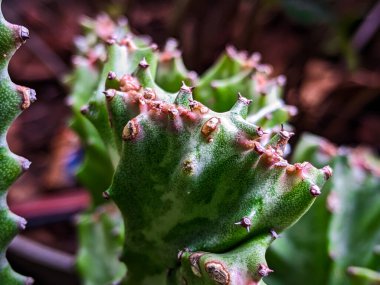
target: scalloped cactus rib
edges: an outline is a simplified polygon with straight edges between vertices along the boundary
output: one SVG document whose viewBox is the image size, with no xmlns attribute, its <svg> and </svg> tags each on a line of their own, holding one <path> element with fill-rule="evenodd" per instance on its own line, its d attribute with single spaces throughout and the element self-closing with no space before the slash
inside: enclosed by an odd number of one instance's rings
<svg viewBox="0 0 380 285">
<path fill-rule="evenodd" d="M 21 276 L 13 271 L 6 260 L 5 255 L 6 250 L 10 242 L 19 231 L 25 228 L 26 224 L 25 219 L 17 216 L 9 211 L 6 200 L 7 194 L 7 189 L 20 175 L 24 171 L 28 169 L 30 162 L 24 158 L 18 156 L 12 153 L 9 149 L 6 140 L 7 131 L 13 120 L 35 100 L 35 94 L 34 90 L 24 87 L 15 85 L 10 79 L 7 70 L 9 61 L 17 49 L 29 36 L 28 30 L 24 27 L 11 24 L 6 21 L 0 10 L 0 53 L 1 57 L 0 62 L 0 129 L 0 284 L 5 285 L 11 285 L 32 284 L 32 279 Z"/>
<path fill-rule="evenodd" d="M 264 146 L 259 143 L 262 129 L 246 121 L 250 100 L 240 96 L 231 110 L 224 113 L 213 112 L 200 103 L 192 100 L 192 89 L 183 84 L 177 95 L 161 94 L 152 80 L 148 62 L 144 59 L 138 65 L 133 75 L 126 76 L 119 90 L 109 89 L 105 92 L 111 120 L 117 134 L 121 131 L 121 136 L 124 141 L 119 164 L 107 196 L 111 197 L 121 209 L 125 222 L 126 234 L 124 259 L 128 267 L 127 284 L 167 284 L 167 270 L 171 270 L 175 284 L 239 284 L 256 284 L 271 271 L 266 264 L 264 256 L 266 249 L 277 234 L 297 221 L 312 204 L 326 178 L 325 169 L 319 170 L 308 163 L 291 165 L 281 156 L 291 134 L 282 130 Z M 189 252 L 181 255 L 182 266 L 178 266 L 177 253 L 180 248 L 188 248 Z M 191 256 L 198 253 L 202 255 L 195 263 L 191 261 Z"/>
</svg>

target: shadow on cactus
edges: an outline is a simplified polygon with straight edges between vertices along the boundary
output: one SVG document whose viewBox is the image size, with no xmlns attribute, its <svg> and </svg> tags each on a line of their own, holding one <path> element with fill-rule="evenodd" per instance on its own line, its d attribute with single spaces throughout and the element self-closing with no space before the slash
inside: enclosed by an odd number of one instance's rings
<svg viewBox="0 0 380 285">
<path fill-rule="evenodd" d="M 8 263 L 5 256 L 7 247 L 20 230 L 24 230 L 26 226 L 26 220 L 13 214 L 9 209 L 7 203 L 7 189 L 21 174 L 29 168 L 30 162 L 26 159 L 13 154 L 8 147 L 6 139 L 8 129 L 13 121 L 21 112 L 29 107 L 31 103 L 36 100 L 35 91 L 25 87 L 14 84 L 11 80 L 8 73 L 8 63 L 15 52 L 29 37 L 29 31 L 24 27 L 11 24 L 5 20 L 0 8 L 0 52 L 1 56 L 0 65 L 1 70 L 0 85 L 0 189 L 0 284 L 9 285 L 16 285 L 33 284 L 33 279 L 24 277 L 14 272 Z M 0 0 L 0 7 L 3 2 Z"/>
<path fill-rule="evenodd" d="M 310 211 L 270 249 L 268 256 L 269 261 L 278 268 L 275 275 L 271 276 L 269 284 L 316 284 L 344 285 L 349 284 L 361 285 L 380 284 L 380 253 L 379 249 L 380 241 L 380 162 L 370 151 L 360 148 L 355 149 L 343 148 L 337 148 L 324 139 L 311 135 L 304 135 L 299 142 L 294 154 L 294 160 L 307 160 L 319 166 L 329 163 L 334 171 L 334 176 L 323 189 L 323 194 Z"/>
<path fill-rule="evenodd" d="M 125 237 L 122 259 L 128 267 L 128 273 L 122 284 L 263 284 L 261 279 L 272 272 L 265 260 L 266 250 L 282 231 L 295 223 L 311 206 L 331 172 L 329 167 L 315 168 L 308 162 L 291 164 L 283 157 L 286 145 L 292 134 L 278 126 L 287 120 L 293 109 L 284 105 L 281 96 L 283 77 L 269 79 L 270 67 L 260 63 L 257 53 L 251 56 L 230 48 L 201 78 L 186 70 L 174 42 L 170 41 L 162 53 L 145 38 L 133 36 L 125 25 L 117 25 L 105 16 L 87 23 L 87 36 L 81 40 L 82 55 L 76 59 L 77 72 L 72 81 L 74 85 L 73 103 L 75 128 L 81 137 L 85 147 L 86 159 L 81 171 L 82 181 L 114 177 L 103 194 L 104 198 L 113 200 L 119 208 L 124 219 Z M 105 185 L 96 183 L 92 190 L 95 207 Z M 97 161 L 93 150 L 99 150 L 101 160 Z M 90 85 L 84 89 L 81 80 Z M 186 85 L 194 85 L 195 89 Z"/>
</svg>

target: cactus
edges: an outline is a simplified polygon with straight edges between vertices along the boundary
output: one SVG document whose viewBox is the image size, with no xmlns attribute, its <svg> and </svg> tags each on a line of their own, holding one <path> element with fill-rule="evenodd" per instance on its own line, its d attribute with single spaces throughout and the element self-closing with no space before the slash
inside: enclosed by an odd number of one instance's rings
<svg viewBox="0 0 380 285">
<path fill-rule="evenodd" d="M 1 73 L 0 82 L 0 182 L 0 284 L 7 285 L 11 285 L 32 284 L 33 280 L 22 276 L 14 272 L 8 263 L 5 256 L 6 250 L 11 241 L 18 232 L 26 228 L 26 220 L 11 213 L 7 205 L 7 188 L 25 171 L 29 168 L 30 162 L 26 159 L 18 156 L 12 153 L 9 148 L 6 139 L 7 132 L 12 122 L 21 112 L 29 107 L 32 102 L 36 99 L 34 90 L 14 84 L 11 80 L 8 73 L 8 63 L 15 52 L 29 37 L 29 31 L 24 27 L 11 24 L 6 21 L 0 9 L 0 53 L 1 57 L 0 62 Z M 0 7 L 2 1 L 0 0 Z"/>
<path fill-rule="evenodd" d="M 297 221 L 313 202 L 329 173 L 328 167 L 319 170 L 307 163 L 291 165 L 281 156 L 291 134 L 283 129 L 264 146 L 259 142 L 262 131 L 259 127 L 246 121 L 250 100 L 240 96 L 230 111 L 223 113 L 213 112 L 192 98 L 191 88 L 183 85 L 176 96 L 164 93 L 163 100 L 154 82 L 150 81 L 151 75 L 148 64 L 142 59 L 129 79 L 137 88 L 126 90 L 108 89 L 105 93 L 116 136 L 124 140 L 120 161 L 107 196 L 111 197 L 120 208 L 124 217 L 126 234 L 124 259 L 128 267 L 127 284 L 166 284 L 167 269 L 172 269 L 169 278 L 173 284 L 241 284 L 258 282 L 271 271 L 265 263 L 265 251 L 277 234 Z M 176 251 L 182 248 L 187 248 L 180 255 L 181 266 L 177 265 Z"/>
<path fill-rule="evenodd" d="M 127 28 L 121 29 L 107 20 L 108 25 L 113 31 L 106 34 L 90 33 L 97 43 L 87 50 L 87 57 L 77 62 L 83 65 L 83 78 L 96 45 L 100 45 L 99 50 L 107 49 L 107 58 L 90 65 L 96 68 L 99 84 L 80 88 L 86 94 L 78 100 L 84 107 L 74 104 L 75 115 L 87 123 L 95 134 L 94 141 L 84 124 L 76 129 L 84 141 L 99 142 L 110 164 L 102 164 L 92 159 L 90 163 L 99 165 L 99 175 L 104 172 L 107 178 L 116 168 L 110 188 L 102 194 L 104 198 L 113 200 L 121 210 L 125 225 L 124 251 L 122 258 L 129 268 L 124 284 L 263 284 L 262 278 L 272 272 L 265 260 L 265 251 L 282 231 L 294 224 L 308 209 L 320 193 L 320 189 L 331 173 L 328 167 L 317 169 L 308 163 L 289 164 L 283 156 L 287 142 L 292 134 L 277 126 L 287 121 L 292 110 L 281 101 L 281 87 L 284 83 L 284 77 L 269 79 L 270 67 L 260 63 L 257 53 L 251 56 L 231 48 L 200 78 L 185 69 L 175 43 L 171 39 L 162 52 L 143 38 L 134 36 Z M 237 102 L 233 103 L 240 90 L 246 97 L 239 94 Z M 185 84 L 195 84 L 195 90 Z M 81 82 L 77 78 L 74 82 L 80 86 Z M 90 171 L 85 174 L 90 177 Z"/>
<path fill-rule="evenodd" d="M 275 275 L 270 277 L 270 284 L 327 284 L 331 285 L 354 284 L 379 284 L 380 258 L 379 246 L 380 242 L 380 181 L 379 160 L 367 151 L 361 149 L 337 148 L 324 139 L 311 135 L 304 135 L 296 147 L 294 159 L 306 159 L 317 165 L 330 164 L 334 171 L 334 175 L 323 190 L 323 194 L 310 211 L 271 248 L 268 258 L 278 269 Z"/>
</svg>

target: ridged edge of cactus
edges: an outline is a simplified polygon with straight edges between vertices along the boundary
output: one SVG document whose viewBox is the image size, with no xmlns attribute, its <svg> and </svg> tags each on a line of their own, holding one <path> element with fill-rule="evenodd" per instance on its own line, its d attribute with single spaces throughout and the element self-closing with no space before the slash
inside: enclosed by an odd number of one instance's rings
<svg viewBox="0 0 380 285">
<path fill-rule="evenodd" d="M 5 256 L 7 247 L 15 236 L 26 227 L 26 220 L 12 213 L 9 209 L 7 203 L 7 189 L 21 174 L 29 168 L 30 162 L 26 159 L 18 156 L 12 153 L 9 148 L 6 139 L 7 132 L 11 124 L 14 120 L 21 112 L 29 107 L 32 102 L 36 99 L 34 90 L 21 86 L 15 85 L 11 80 L 8 73 L 8 63 L 15 52 L 29 37 L 29 31 L 24 27 L 8 23 L 4 18 L 0 7 L 0 103 L 0 201 L 0 284 L 5 285 L 11 285 L 32 284 L 34 279 L 21 276 L 14 272 L 8 263 Z M 2 1 L 0 2 L 1 7 Z"/>
</svg>

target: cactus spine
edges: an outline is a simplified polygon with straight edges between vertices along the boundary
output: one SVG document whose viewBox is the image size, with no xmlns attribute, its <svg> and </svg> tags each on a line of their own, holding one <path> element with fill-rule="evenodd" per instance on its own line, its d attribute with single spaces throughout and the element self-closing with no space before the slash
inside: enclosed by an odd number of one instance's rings
<svg viewBox="0 0 380 285">
<path fill-rule="evenodd" d="M 36 99 L 34 90 L 14 84 L 11 80 L 8 73 L 8 64 L 15 51 L 29 38 L 29 31 L 24 27 L 11 24 L 6 21 L 0 9 L 0 103 L 0 201 L 0 284 L 11 285 L 32 284 L 32 279 L 24 277 L 16 273 L 12 270 L 5 257 L 6 249 L 16 234 L 21 230 L 25 229 L 26 223 L 25 219 L 21 218 L 10 212 L 7 203 L 7 189 L 22 173 L 29 168 L 30 162 L 26 159 L 13 154 L 8 147 L 6 139 L 7 131 L 13 121 L 21 112 L 29 107 L 32 102 Z M 0 0 L 0 6 L 2 1 Z"/>
</svg>

